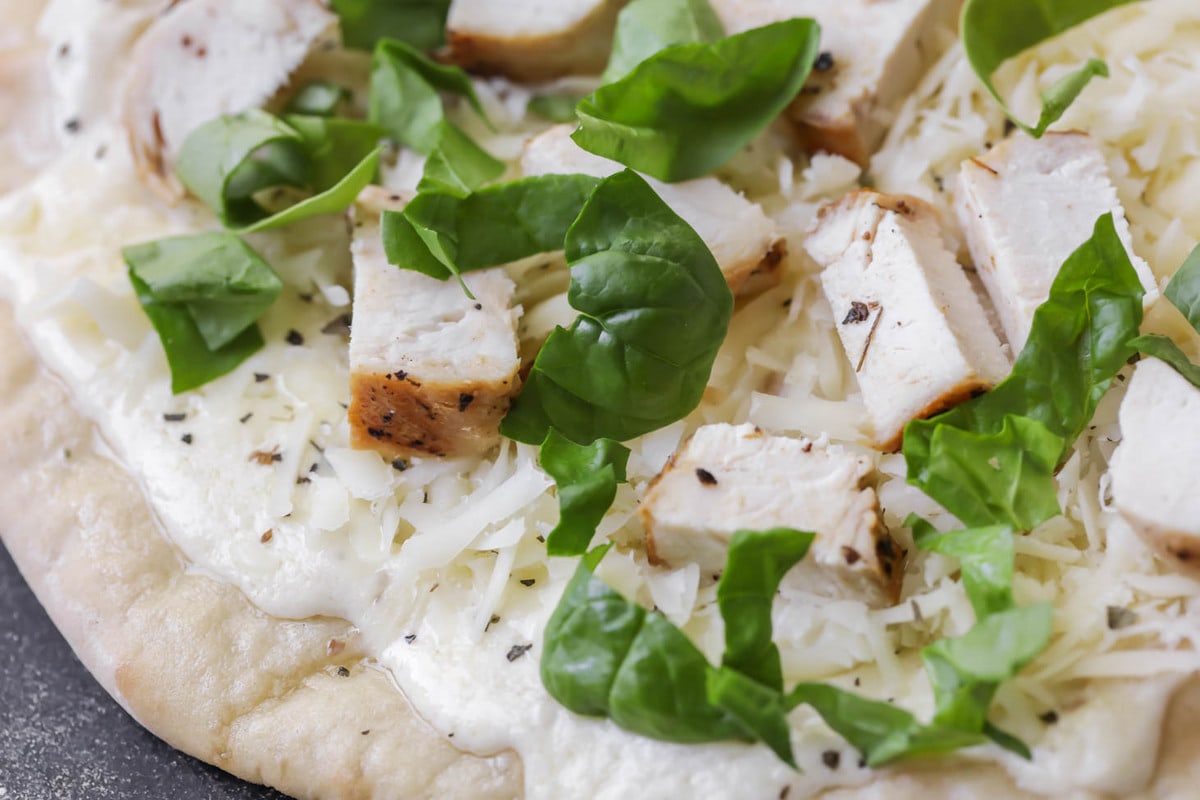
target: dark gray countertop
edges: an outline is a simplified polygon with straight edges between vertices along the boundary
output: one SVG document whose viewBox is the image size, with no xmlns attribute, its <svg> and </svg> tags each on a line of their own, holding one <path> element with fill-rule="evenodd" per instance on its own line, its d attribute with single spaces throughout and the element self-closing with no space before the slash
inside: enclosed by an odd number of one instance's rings
<svg viewBox="0 0 1200 800">
<path fill-rule="evenodd" d="M 282 794 L 240 781 L 175 750 L 145 731 L 120 708 L 88 673 L 59 634 L 20 575 L 6 550 L 0 545 L 0 800 L 133 800 L 171 798 L 182 800 L 286 800 Z"/>
</svg>

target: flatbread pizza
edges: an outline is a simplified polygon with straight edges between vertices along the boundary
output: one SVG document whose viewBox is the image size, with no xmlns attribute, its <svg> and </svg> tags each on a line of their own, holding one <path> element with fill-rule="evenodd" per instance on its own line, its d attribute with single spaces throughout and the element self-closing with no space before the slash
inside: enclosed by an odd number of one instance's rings
<svg viewBox="0 0 1200 800">
<path fill-rule="evenodd" d="M 1196 178 L 1200 11 L 1184 0 L 1113 2 L 662 0 L 422 4 L 300 0 L 55 0 L 5 9 L 0 105 L 0 272 L 4 280 L 0 535 L 41 601 L 95 678 L 142 724 L 180 750 L 296 797 L 1189 797 L 1196 784 L 1196 498 L 1200 268 Z"/>
</svg>

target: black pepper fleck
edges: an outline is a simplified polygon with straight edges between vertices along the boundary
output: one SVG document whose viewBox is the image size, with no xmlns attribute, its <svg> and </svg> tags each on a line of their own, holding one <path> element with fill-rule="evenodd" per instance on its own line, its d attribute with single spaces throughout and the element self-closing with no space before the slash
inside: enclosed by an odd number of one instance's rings
<svg viewBox="0 0 1200 800">
<path fill-rule="evenodd" d="M 714 486 L 718 484 L 716 477 L 709 471 L 703 468 L 697 468 L 695 471 L 697 477 L 700 483 L 707 486 Z"/>
<path fill-rule="evenodd" d="M 239 423 L 244 424 L 249 421 L 249 419 L 253 416 L 253 412 L 250 412 L 239 418 Z"/>
<path fill-rule="evenodd" d="M 187 416 L 186 413 L 164 413 L 163 416 L 164 421 L 169 422 L 180 422 L 185 420 Z"/>
<path fill-rule="evenodd" d="M 418 635 L 411 633 L 404 636 L 405 641 L 410 644 L 414 643 Z"/>
<path fill-rule="evenodd" d="M 63 124 L 66 131 L 73 134 L 78 132 L 81 128 L 81 121 L 76 117 L 72 117 Z"/>
<path fill-rule="evenodd" d="M 836 770 L 840 764 L 840 752 L 833 750 L 827 750 L 822 753 L 822 762 L 829 770 Z"/>
<path fill-rule="evenodd" d="M 460 393 L 458 401 L 458 408 L 459 412 L 463 412 L 471 405 L 475 398 L 473 394 L 468 393 Z"/>
<path fill-rule="evenodd" d="M 866 321 L 870 316 L 870 310 L 866 303 L 859 301 L 852 301 L 851 306 L 841 324 L 845 325 L 850 324 L 856 324 Z"/>
<path fill-rule="evenodd" d="M 507 661 L 514 662 L 523 656 L 532 648 L 532 644 L 525 644 L 523 645 L 515 645 L 507 652 L 506 657 Z"/>
<path fill-rule="evenodd" d="M 1050 710 L 1038 716 L 1043 723 L 1048 725 L 1057 723 L 1059 719 L 1057 712 L 1053 710 Z"/>
<path fill-rule="evenodd" d="M 257 371 L 254 375 L 255 382 L 260 383 L 267 381 L 270 377 L 270 375 L 266 373 L 257 373 Z"/>
<path fill-rule="evenodd" d="M 397 471 L 402 472 L 406 471 L 409 467 L 408 462 L 401 458 L 397 458 L 391 462 L 391 466 Z"/>
<path fill-rule="evenodd" d="M 485 626 L 484 630 L 485 634 L 491 626 L 499 622 L 501 618 L 499 615 L 493 614 L 490 618 L 488 622 Z"/>
<path fill-rule="evenodd" d="M 474 306 L 475 310 L 482 310 L 483 307 L 481 303 L 475 303 Z"/>
<path fill-rule="evenodd" d="M 531 579 L 522 579 L 519 581 L 522 586 L 529 587 L 535 585 L 536 579 L 529 578 Z"/>
<path fill-rule="evenodd" d="M 831 51 L 822 51 L 818 56 L 813 65 L 813 69 L 818 72 L 825 72 L 833 68 L 835 61 Z"/>
<path fill-rule="evenodd" d="M 370 734 L 370 729 L 366 729 L 366 730 L 361 731 L 361 735 L 365 736 Z"/>
<path fill-rule="evenodd" d="M 181 436 L 181 441 L 185 444 L 189 445 L 193 443 L 193 435 L 190 433 L 186 433 Z"/>
<path fill-rule="evenodd" d="M 1130 609 L 1119 606 L 1107 606 L 1106 610 L 1107 626 L 1110 630 L 1116 630 L 1127 627 L 1136 623 L 1137 619 L 1137 614 Z"/>
<path fill-rule="evenodd" d="M 290 329 L 286 336 L 287 343 L 296 346 L 300 346 L 304 344 L 304 339 L 302 335 L 294 329 Z"/>
<path fill-rule="evenodd" d="M 350 676 L 350 670 L 344 666 L 339 666 L 337 669 L 337 673 L 339 677 L 345 678 Z"/>
</svg>

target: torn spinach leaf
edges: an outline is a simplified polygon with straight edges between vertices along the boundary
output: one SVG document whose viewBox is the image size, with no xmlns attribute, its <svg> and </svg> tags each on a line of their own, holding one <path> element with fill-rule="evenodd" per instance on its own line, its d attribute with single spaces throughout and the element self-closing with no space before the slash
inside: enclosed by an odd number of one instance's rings
<svg viewBox="0 0 1200 800">
<path fill-rule="evenodd" d="M 172 375 L 172 390 L 177 394 L 197 387 L 231 371 L 265 344 L 255 322 L 272 304 L 282 289 L 282 282 L 257 252 L 231 233 L 206 233 L 165 239 L 127 247 L 122 252 L 139 301 L 160 337 Z"/>
<path fill-rule="evenodd" d="M 732 314 L 733 298 L 717 262 L 697 234 L 665 204 L 641 177 L 627 170 L 603 180 L 588 199 L 566 236 L 565 249 L 572 276 L 567 300 L 581 314 L 569 328 L 557 328 L 541 348 L 523 388 L 500 428 L 505 436 L 532 444 L 543 440 L 551 426 L 572 440 L 589 442 L 603 437 L 623 442 L 679 420 L 698 405 Z"/>
<path fill-rule="evenodd" d="M 1174 275 L 1164 290 L 1164 296 L 1181 312 L 1196 331 L 1200 333 L 1200 247 L 1196 247 L 1190 254 Z M 1200 389 L 1200 366 L 1195 365 L 1177 344 L 1168 337 L 1156 334 L 1140 335 L 1130 340 L 1129 345 L 1144 354 L 1158 358 L 1172 367 L 1182 376 Z"/>
<path fill-rule="evenodd" d="M 707 0 L 633 0 L 618 15 L 610 58 L 601 79 L 605 83 L 611 83 L 622 78 L 645 59 L 670 46 L 693 43 L 712 43 L 724 37 L 724 28 Z"/>
<path fill-rule="evenodd" d="M 1154 334 L 1148 334 L 1139 336 L 1131 340 L 1129 344 L 1143 354 L 1157 358 L 1165 362 L 1196 387 L 1200 389 L 1200 366 L 1194 364 L 1183 350 L 1171 339 L 1165 336 Z"/>
<path fill-rule="evenodd" d="M 363 122 L 307 116 L 293 116 L 281 119 L 254 108 L 236 115 L 225 115 L 198 127 L 183 143 L 176 171 L 184 185 L 214 211 L 224 226 L 244 233 L 272 229 L 314 216 L 343 211 L 375 176 L 378 164 L 381 129 Z M 312 195 L 282 210 L 273 212 L 262 204 L 260 193 L 283 186 L 308 192 Z"/>
<path fill-rule="evenodd" d="M 1115 376 L 1135 350 L 1128 344 L 1137 334 L 1142 318 L 1143 288 L 1116 233 L 1111 213 L 1098 219 L 1092 237 L 1069 256 L 1052 285 L 1048 299 L 1036 310 L 1028 342 L 1016 361 L 1012 374 L 994 389 L 929 420 L 916 420 L 906 425 L 903 449 L 908 467 L 908 479 L 969 526 L 1007 524 L 1018 530 L 1029 529 L 1057 512 L 1052 473 L 1046 462 L 1056 436 L 1059 442 L 1054 462 L 1060 461 L 1084 427 Z"/>
<path fill-rule="evenodd" d="M 625 482 L 625 470 L 630 451 L 619 443 L 606 439 L 600 439 L 588 445 L 580 445 L 562 436 L 552 429 L 541 444 L 538 460 L 543 469 L 555 479 L 560 507 L 560 521 L 546 537 L 547 553 L 552 556 L 566 556 L 581 555 L 586 551 L 598 525 L 615 499 L 618 482 Z"/>
<path fill-rule="evenodd" d="M 335 116 L 343 101 L 349 99 L 350 93 L 347 88 L 325 81 L 311 81 L 302 86 L 290 100 L 285 110 L 286 114 L 327 117 Z"/>
<path fill-rule="evenodd" d="M 582 96 L 577 95 L 561 93 L 535 95 L 531 98 L 527 106 L 528 112 L 536 115 L 548 121 L 559 123 L 574 122 L 577 118 L 574 110 Z"/>
<path fill-rule="evenodd" d="M 960 562 L 963 585 L 978 620 L 1013 607 L 1012 585 L 1014 569 L 1014 557 L 1013 530 L 1006 526 L 998 525 L 939 533 L 930 523 L 911 513 L 904 523 L 913 530 L 914 542 L 919 549 L 957 558 Z"/>
<path fill-rule="evenodd" d="M 608 84 L 582 100 L 576 109 L 581 125 L 572 138 L 586 150 L 670 183 L 702 176 L 722 166 L 783 111 L 801 89 L 818 54 L 819 25 L 812 19 L 792 19 L 737 34 L 712 43 L 696 43 L 671 46 L 644 60 L 621 80 Z"/>
<path fill-rule="evenodd" d="M 339 17 L 343 41 L 346 47 L 363 50 L 371 50 L 381 38 L 388 38 L 399 40 L 419 50 L 433 50 L 444 43 L 446 20 L 451 0 L 331 0 L 332 9 Z"/>
<path fill-rule="evenodd" d="M 417 187 L 419 192 L 464 196 L 498 177 L 504 172 L 505 164 L 491 155 L 457 127 L 448 121 L 443 121 L 436 145 L 428 155 L 422 177 Z"/>
<path fill-rule="evenodd" d="M 999 94 L 993 82 L 993 76 L 1004 62 L 1032 47 L 1113 8 L 1130 3 L 1135 0 L 968 0 L 962 11 L 960 30 L 965 54 L 975 73 L 1012 122 L 1034 137 L 1040 137 L 1050 125 L 1057 121 L 1094 76 L 1108 76 L 1107 66 L 1101 61 L 1092 58 L 1080 69 L 1064 77 L 1042 95 L 1043 106 L 1038 122 L 1032 127 L 1016 118 Z"/>
</svg>

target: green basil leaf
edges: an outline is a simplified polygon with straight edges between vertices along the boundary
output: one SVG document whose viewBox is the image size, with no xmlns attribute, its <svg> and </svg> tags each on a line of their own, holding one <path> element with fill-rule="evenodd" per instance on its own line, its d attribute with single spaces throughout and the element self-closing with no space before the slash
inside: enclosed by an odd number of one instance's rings
<svg viewBox="0 0 1200 800">
<path fill-rule="evenodd" d="M 934 723 L 968 731 L 983 731 L 989 706 L 1000 683 L 1012 677 L 1046 647 L 1053 630 L 1053 608 L 1048 602 L 998 612 L 982 619 L 964 636 L 936 642 L 922 649 L 922 658 L 934 690 L 935 700 Z"/>
<path fill-rule="evenodd" d="M 384 212 L 381 233 L 389 263 L 442 279 L 456 273 L 486 268 L 563 248 L 567 230 L 578 216 L 587 199 L 600 183 L 600 179 L 582 175 L 546 175 L 513 181 L 480 189 L 465 197 L 428 195 L 419 195 L 401 212 Z M 433 254 L 416 233 L 416 228 L 436 235 L 439 251 L 449 258 L 449 265 Z"/>
<path fill-rule="evenodd" d="M 577 119 L 575 109 L 582 96 L 571 94 L 559 93 L 538 95 L 531 98 L 527 106 L 527 111 L 549 121 L 559 123 L 573 122 Z"/>
<path fill-rule="evenodd" d="M 911 713 L 889 703 L 866 699 L 852 692 L 829 685 L 816 683 L 800 683 L 788 694 L 788 706 L 793 707 L 802 703 L 811 706 L 828 725 L 861 753 L 868 766 L 876 767 L 904 757 L 945 753 L 983 742 L 980 734 L 939 725 L 924 726 Z"/>
<path fill-rule="evenodd" d="M 445 26 L 450 0 L 331 0 L 332 9 L 340 18 L 343 44 L 350 49 L 371 50 L 381 38 L 397 39 L 419 50 L 433 50 L 445 42 Z"/>
<path fill-rule="evenodd" d="M 943 533 L 939 533 L 930 523 L 911 513 L 904 523 L 913 530 L 915 544 L 919 549 L 959 558 L 963 584 L 978 619 L 1013 608 L 1012 586 L 1014 567 L 1013 529 L 1003 526 L 990 526 Z"/>
<path fill-rule="evenodd" d="M 351 93 L 344 87 L 325 81 L 311 81 L 302 86 L 290 100 L 285 110 L 287 114 L 329 117 L 335 116 L 340 104 L 349 98 Z"/>
<path fill-rule="evenodd" d="M 343 211 L 373 178 L 377 170 L 381 128 L 350 120 L 295 116 L 282 120 L 255 108 L 237 115 L 225 115 L 202 125 L 189 135 L 181 149 L 177 172 L 184 185 L 214 211 L 224 226 L 243 232 L 259 231 L 290 224 L 313 216 Z M 282 185 L 310 190 L 316 194 L 273 214 L 257 202 L 255 194 Z"/>
<path fill-rule="evenodd" d="M 766 687 L 734 669 L 724 667 L 707 672 L 707 695 L 709 703 L 724 710 L 744 729 L 746 737 L 767 744 L 781 760 L 793 767 L 797 767 L 791 747 L 791 736 L 787 716 L 789 710 L 786 697 L 777 689 Z"/>
<path fill-rule="evenodd" d="M 502 433 L 521 442 L 540 443 L 551 426 L 574 441 L 629 440 L 681 419 L 698 405 L 732 314 L 733 298 L 718 265 L 700 237 L 662 201 L 641 177 L 628 170 L 605 179 L 595 189 L 566 236 L 566 257 L 571 267 L 570 304 L 582 313 L 568 329 L 555 329 L 539 352 L 524 387 L 501 426 Z"/>
<path fill-rule="evenodd" d="M 122 252 L 138 299 L 162 341 L 172 375 L 172 389 L 176 394 L 200 386 L 232 370 L 264 345 L 255 322 L 273 302 L 282 289 L 282 282 L 265 261 L 251 248 L 231 233 L 207 233 L 166 239 L 126 247 Z"/>
<path fill-rule="evenodd" d="M 671 623 L 624 598 L 591 574 L 608 548 L 604 546 L 585 555 L 546 627 L 540 670 L 543 684 L 554 699 L 576 713 L 591 716 L 607 716 L 626 730 L 668 741 L 703 742 L 746 737 L 743 729 L 731 717 L 707 701 L 707 675 L 712 669 L 700 651 Z"/>
<path fill-rule="evenodd" d="M 1194 329 L 1200 332 L 1200 245 L 1190 253 L 1190 254 L 1171 279 L 1164 290 L 1164 295 L 1176 308 L 1182 312 Z"/>
<path fill-rule="evenodd" d="M 819 25 L 811 19 L 793 19 L 744 32 L 715 42 L 679 45 L 662 50 L 641 63 L 619 81 L 604 86 L 578 103 L 580 127 L 572 137 L 584 149 L 665 181 L 679 181 L 704 175 L 722 166 L 783 111 L 801 89 L 818 54 Z"/>
<path fill-rule="evenodd" d="M 783 682 L 779 651 L 772 639 L 771 606 L 780 583 L 787 571 L 805 557 L 815 535 L 785 527 L 761 531 L 738 530 L 730 540 L 726 566 L 717 586 L 717 602 L 725 627 L 725 649 L 722 661 L 723 665 L 766 687 L 781 691 Z"/>
<path fill-rule="evenodd" d="M 1031 127 L 1017 119 L 999 95 L 991 78 L 1004 62 L 1032 47 L 1113 8 L 1133 2 L 1133 0 L 968 0 L 962 11 L 960 28 L 964 51 L 971 66 L 991 95 L 1014 123 L 1034 137 L 1040 137 L 1064 112 L 1094 76 L 1108 76 L 1104 63 L 1092 58 L 1084 67 L 1061 80 L 1042 95 L 1043 107 L 1036 127 Z"/>
<path fill-rule="evenodd" d="M 437 193 L 464 196 L 503 174 L 506 165 L 492 156 L 452 123 L 443 120 L 436 146 L 427 158 L 422 178 L 417 187 L 420 193 Z"/>
<path fill-rule="evenodd" d="M 380 41 L 373 52 L 368 105 L 368 120 L 385 128 L 397 141 L 423 154 L 429 154 L 439 145 L 444 132 L 444 113 L 440 91 L 464 96 L 480 116 L 487 119 L 468 75 L 459 68 L 438 64 L 403 42 L 385 39 Z"/>
<path fill-rule="evenodd" d="M 993 390 L 932 419 L 912 421 L 906 428 L 903 448 L 908 467 L 908 479 L 970 526 L 1005 524 L 1022 531 L 1053 514 L 1044 473 L 1051 435 L 1061 439 L 1059 461 L 1085 426 L 1115 376 L 1134 352 L 1129 344 L 1141 326 L 1143 289 L 1114 227 L 1111 213 L 1099 218 L 1092 237 L 1067 258 L 1052 286 L 1047 300 L 1035 313 L 1029 340 L 1016 361 L 1012 374 Z M 1001 463 L 1001 471 L 986 472 L 993 456 Z M 969 481 L 960 481 L 956 475 L 964 468 L 970 469 Z M 1021 496 L 1032 486 L 1041 486 L 1033 496 Z M 1028 458 L 1013 449 L 1032 448 Z"/>
<path fill-rule="evenodd" d="M 1192 363 L 1190 359 L 1174 341 L 1165 336 L 1153 334 L 1137 336 L 1128 343 L 1143 354 L 1157 358 L 1165 362 L 1173 368 L 1183 377 L 1195 386 L 1200 388 L 1200 367 Z"/>
<path fill-rule="evenodd" d="M 611 83 L 625 76 L 640 63 L 661 50 L 674 45 L 715 42 L 724 36 L 724 28 L 707 0 L 634 0 L 619 13 L 610 58 L 602 77 L 603 83 Z"/>
<path fill-rule="evenodd" d="M 589 445 L 579 445 L 551 430 L 541 445 L 538 462 L 556 481 L 560 510 L 560 522 L 546 537 L 547 553 L 552 556 L 566 556 L 581 555 L 586 551 L 598 525 L 615 499 L 617 484 L 626 480 L 625 470 L 630 451 L 619 443 L 602 438 Z"/>
</svg>

